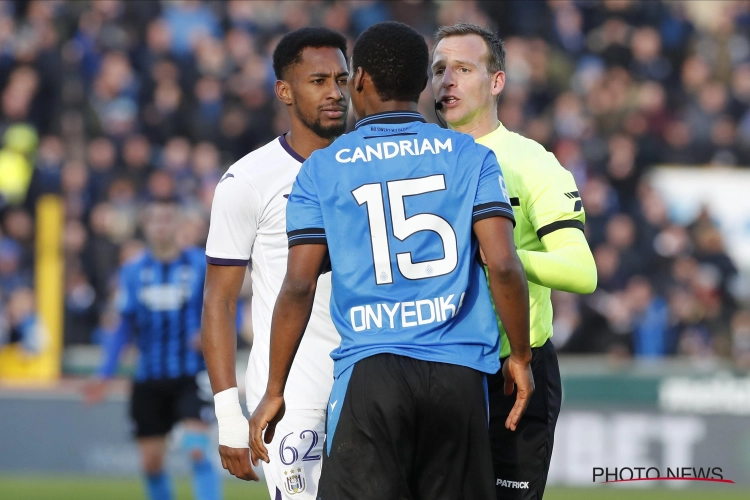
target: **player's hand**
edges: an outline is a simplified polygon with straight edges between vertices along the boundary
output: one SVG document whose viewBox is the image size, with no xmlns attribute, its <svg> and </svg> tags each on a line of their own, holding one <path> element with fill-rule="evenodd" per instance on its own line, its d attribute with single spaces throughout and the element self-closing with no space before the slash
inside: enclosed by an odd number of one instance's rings
<svg viewBox="0 0 750 500">
<path fill-rule="evenodd" d="M 103 400 L 107 393 L 108 385 L 108 381 L 104 379 L 98 379 L 87 382 L 83 387 L 83 399 L 86 404 L 90 405 L 94 405 L 99 403 Z"/>
<path fill-rule="evenodd" d="M 259 481 L 259 477 L 253 469 L 250 463 L 250 455 L 248 439 L 248 422 L 243 413 L 238 399 L 215 407 L 219 434 L 219 452 L 223 468 L 238 478 L 245 480 Z"/>
<path fill-rule="evenodd" d="M 266 392 L 250 419 L 250 443 L 252 463 L 257 466 L 259 458 L 269 464 L 270 461 L 267 449 L 263 443 L 264 440 L 268 445 L 272 441 L 277 423 L 283 418 L 285 411 L 285 404 L 283 396 L 270 396 Z"/>
<path fill-rule="evenodd" d="M 227 470 L 236 477 L 248 481 L 259 481 L 259 477 L 250 464 L 250 454 L 248 448 L 232 448 L 227 446 L 219 445 L 219 452 L 223 468 Z"/>
<path fill-rule="evenodd" d="M 525 362 L 517 359 L 512 355 L 504 363 L 502 369 L 504 380 L 504 395 L 509 396 L 513 393 L 514 385 L 517 389 L 516 401 L 509 415 L 506 420 L 505 427 L 515 432 L 518 423 L 526 410 L 535 387 L 530 362 Z"/>
</svg>

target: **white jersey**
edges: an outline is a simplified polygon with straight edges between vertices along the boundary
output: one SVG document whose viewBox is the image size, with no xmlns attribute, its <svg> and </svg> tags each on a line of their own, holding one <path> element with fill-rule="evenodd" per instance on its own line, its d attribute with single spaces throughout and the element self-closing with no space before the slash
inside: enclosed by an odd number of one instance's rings
<svg viewBox="0 0 750 500">
<path fill-rule="evenodd" d="M 252 413 L 264 393 L 268 380 L 271 320 L 275 303 L 286 273 L 288 252 L 288 241 L 286 231 L 286 208 L 288 195 L 304 159 L 291 149 L 283 135 L 275 140 L 247 155 L 232 165 L 217 186 L 213 200 L 206 251 L 207 263 L 217 265 L 250 265 L 253 291 L 252 312 L 254 339 L 246 375 L 246 389 L 248 410 Z M 301 410 L 326 408 L 333 380 L 333 363 L 329 353 L 339 345 L 340 339 L 330 317 L 331 274 L 327 273 L 319 278 L 311 318 L 295 358 L 285 389 L 286 408 Z"/>
</svg>

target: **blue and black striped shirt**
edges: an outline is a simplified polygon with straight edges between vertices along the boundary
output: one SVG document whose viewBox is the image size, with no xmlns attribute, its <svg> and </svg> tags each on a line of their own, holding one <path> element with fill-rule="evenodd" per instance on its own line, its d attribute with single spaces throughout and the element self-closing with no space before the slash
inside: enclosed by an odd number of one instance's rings
<svg viewBox="0 0 750 500">
<path fill-rule="evenodd" d="M 205 368 L 204 356 L 195 348 L 200 327 L 204 281 L 206 268 L 204 252 L 198 249 L 186 249 L 174 260 L 167 262 L 159 261 L 149 252 L 121 268 L 118 300 L 123 322 L 120 331 L 132 330 L 140 353 L 134 378 L 139 381 L 154 379 L 175 378 L 194 375 Z"/>
</svg>

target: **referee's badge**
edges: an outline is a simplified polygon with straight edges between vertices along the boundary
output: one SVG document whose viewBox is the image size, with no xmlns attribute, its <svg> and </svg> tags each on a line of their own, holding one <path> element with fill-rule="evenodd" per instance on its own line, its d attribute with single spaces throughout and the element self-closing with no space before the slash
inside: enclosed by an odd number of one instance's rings
<svg viewBox="0 0 750 500">
<path fill-rule="evenodd" d="M 287 493 L 291 495 L 304 492 L 306 487 L 306 481 L 304 471 L 300 466 L 296 468 L 293 468 L 288 471 L 284 471 L 285 479 L 284 483 Z"/>
</svg>

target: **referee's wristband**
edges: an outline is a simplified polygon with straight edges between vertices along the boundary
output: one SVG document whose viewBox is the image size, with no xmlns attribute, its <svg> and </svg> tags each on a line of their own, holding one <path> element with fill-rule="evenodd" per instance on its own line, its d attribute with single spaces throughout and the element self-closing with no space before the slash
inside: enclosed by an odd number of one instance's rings
<svg viewBox="0 0 750 500">
<path fill-rule="evenodd" d="M 219 444 L 225 446 L 232 448 L 249 448 L 249 424 L 242 411 L 239 401 L 239 395 L 237 386 L 223 391 L 214 395 L 215 411 L 219 432 Z"/>
</svg>

